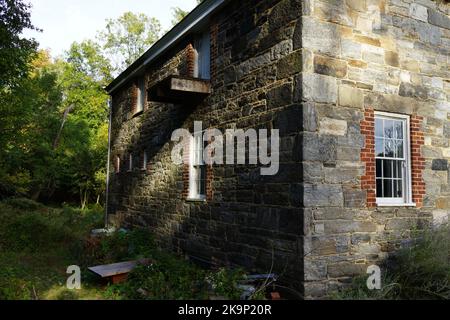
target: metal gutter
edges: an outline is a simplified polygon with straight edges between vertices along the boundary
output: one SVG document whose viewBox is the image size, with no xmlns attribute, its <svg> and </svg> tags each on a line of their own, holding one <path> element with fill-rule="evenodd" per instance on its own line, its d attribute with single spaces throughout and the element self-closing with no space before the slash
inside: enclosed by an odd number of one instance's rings
<svg viewBox="0 0 450 320">
<path fill-rule="evenodd" d="M 109 192 L 110 172 L 110 168 L 111 146 L 111 132 L 112 122 L 111 124 L 112 118 L 112 111 L 111 104 L 112 106 L 111 98 L 109 98 L 108 101 L 109 118 L 108 135 L 108 144 L 107 165 L 106 181 L 105 198 L 105 218 L 104 216 L 105 229 L 108 229 L 108 217 L 109 211 L 108 213 L 109 197 Z"/>
<path fill-rule="evenodd" d="M 199 5 L 159 40 L 146 52 L 130 66 L 108 85 L 105 89 L 109 94 L 111 94 L 122 85 L 141 71 L 147 65 L 167 50 L 174 45 L 196 27 L 200 25 L 209 16 L 224 4 L 231 0 L 206 0 Z"/>
</svg>

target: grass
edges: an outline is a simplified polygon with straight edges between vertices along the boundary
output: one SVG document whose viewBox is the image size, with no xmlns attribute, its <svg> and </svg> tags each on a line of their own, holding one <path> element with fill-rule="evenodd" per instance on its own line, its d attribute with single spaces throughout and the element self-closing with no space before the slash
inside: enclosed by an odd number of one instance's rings
<svg viewBox="0 0 450 320">
<path fill-rule="evenodd" d="M 355 278 L 351 286 L 335 294 L 333 298 L 342 299 L 367 299 L 390 300 L 416 300 L 429 299 L 450 300 L 450 227 L 447 225 L 443 225 L 433 230 L 427 230 L 423 232 L 407 247 L 403 248 L 395 253 L 380 266 L 382 271 L 382 286 L 380 290 L 368 290 L 366 284 L 367 275 Z"/>
<path fill-rule="evenodd" d="M 68 207 L 60 208 L 49 208 L 26 199 L 14 199 L 0 203 L 0 299 L 49 299 L 57 297 L 61 288 L 65 288 L 65 284 L 67 277 L 66 270 L 67 266 L 79 263 L 73 253 L 77 243 L 81 243 L 88 233 L 90 229 L 101 226 L 102 214 L 101 208 L 93 208 L 89 210 L 80 210 Z M 84 290 L 74 293 L 77 298 L 85 298 L 97 296 L 99 288 L 88 286 Z M 60 298 L 65 298 L 63 293 Z"/>
<path fill-rule="evenodd" d="M 237 300 L 241 293 L 235 286 L 236 282 L 244 276 L 243 270 L 204 270 L 177 256 L 158 250 L 149 232 L 140 229 L 129 232 L 119 232 L 100 238 L 92 238 L 88 236 L 92 229 L 102 227 L 103 211 L 99 206 L 84 210 L 77 209 L 66 206 L 62 208 L 50 208 L 27 199 L 10 199 L 0 203 L 0 299 L 18 300 L 39 299 L 59 300 L 92 299 L 206 299 L 213 295 Z M 150 258 L 153 262 L 152 266 L 138 266 L 130 275 L 125 283 L 113 285 L 103 283 L 87 270 L 88 266 L 124 261 L 139 258 Z M 78 265 L 81 269 L 82 290 L 70 290 L 66 288 L 67 270 L 68 265 Z"/>
</svg>

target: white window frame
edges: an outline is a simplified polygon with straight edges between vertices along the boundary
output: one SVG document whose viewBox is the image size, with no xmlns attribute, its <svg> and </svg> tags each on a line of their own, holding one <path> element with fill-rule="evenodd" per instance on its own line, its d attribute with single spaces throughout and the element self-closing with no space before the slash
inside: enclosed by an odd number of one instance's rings
<svg viewBox="0 0 450 320">
<path fill-rule="evenodd" d="M 194 72 L 193 77 L 208 80 L 210 79 L 211 67 L 210 58 L 211 60 L 211 54 L 210 49 L 211 43 L 209 30 L 208 30 L 197 36 L 194 42 Z"/>
<path fill-rule="evenodd" d="M 142 154 L 143 158 L 142 161 L 142 165 L 141 170 L 145 170 L 147 169 L 148 159 L 147 151 L 145 149 Z"/>
<path fill-rule="evenodd" d="M 142 112 L 144 110 L 146 94 L 145 93 L 145 81 L 144 77 L 142 77 L 138 79 L 137 88 L 137 100 L 136 113 Z"/>
<path fill-rule="evenodd" d="M 206 165 L 203 158 L 203 135 L 193 135 L 195 136 L 191 139 L 189 151 L 189 193 L 188 200 L 195 201 L 206 201 L 206 169 Z M 199 191 L 202 189 L 200 183 L 204 183 L 203 187 L 205 194 L 203 194 Z M 202 170 L 205 170 L 205 176 L 202 181 L 201 177 Z"/>
<path fill-rule="evenodd" d="M 120 173 L 121 159 L 119 155 L 117 155 L 115 159 L 116 163 L 115 162 L 116 166 L 116 173 Z"/>
<path fill-rule="evenodd" d="M 128 162 L 129 160 L 128 167 L 128 172 L 132 172 L 133 170 L 133 156 L 131 152 L 129 155 Z"/>
<path fill-rule="evenodd" d="M 376 111 L 374 113 L 374 149 L 376 144 L 376 119 L 403 121 L 403 133 L 404 141 L 403 139 L 404 159 L 405 163 L 403 171 L 403 175 L 404 177 L 402 186 L 403 196 L 404 197 L 398 198 L 377 197 L 376 202 L 378 206 L 416 206 L 412 201 L 412 189 L 411 166 L 410 122 L 410 116 L 408 115 Z M 375 167 L 377 159 L 397 160 L 400 158 L 389 158 L 377 157 L 375 153 Z M 376 178 L 376 171 L 375 173 L 375 180 Z"/>
</svg>

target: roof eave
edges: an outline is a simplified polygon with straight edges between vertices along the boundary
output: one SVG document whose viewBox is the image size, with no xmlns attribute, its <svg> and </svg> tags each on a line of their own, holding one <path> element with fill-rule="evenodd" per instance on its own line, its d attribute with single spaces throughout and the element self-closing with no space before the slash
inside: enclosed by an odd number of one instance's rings
<svg viewBox="0 0 450 320">
<path fill-rule="evenodd" d="M 148 50 L 108 85 L 105 89 L 110 95 L 131 78 L 138 74 L 141 70 L 151 62 L 177 43 L 193 29 L 200 24 L 213 13 L 217 11 L 221 6 L 229 0 L 205 0 L 176 25 L 160 39 Z"/>
</svg>

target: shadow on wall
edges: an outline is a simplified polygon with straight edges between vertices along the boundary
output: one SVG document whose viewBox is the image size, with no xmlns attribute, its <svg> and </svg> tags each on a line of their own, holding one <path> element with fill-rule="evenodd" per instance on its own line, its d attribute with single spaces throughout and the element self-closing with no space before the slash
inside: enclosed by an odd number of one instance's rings
<svg viewBox="0 0 450 320">
<path fill-rule="evenodd" d="M 113 147 L 121 144 L 117 138 L 126 133 L 120 133 L 130 125 L 134 126 L 130 145 L 122 151 L 127 155 L 131 150 L 135 155 L 145 148 L 150 167 L 146 172 L 135 167 L 132 172 L 127 172 L 125 167 L 119 174 L 112 174 L 109 210 L 116 213 L 108 218 L 126 228 L 141 227 L 150 228 L 161 247 L 188 256 L 196 262 L 206 266 L 242 266 L 250 272 L 269 273 L 275 271 L 282 276 L 287 275 L 289 285 L 294 281 L 302 281 L 301 265 L 302 247 L 299 235 L 287 235 L 278 233 L 274 228 L 280 224 L 280 216 L 284 217 L 283 223 L 287 223 L 287 215 L 300 213 L 300 208 L 285 210 L 278 208 L 269 208 L 264 211 L 259 210 L 249 198 L 245 203 L 228 200 L 229 194 L 240 193 L 236 186 L 245 182 L 253 186 L 270 181 L 271 177 L 266 178 L 259 175 L 260 167 L 256 165 L 214 166 L 213 170 L 219 172 L 233 191 L 223 190 L 221 195 L 206 203 L 188 202 L 183 198 L 183 166 L 173 164 L 171 160 L 172 145 L 171 134 L 175 129 L 182 128 L 192 129 L 194 113 L 198 116 L 207 106 L 203 104 L 192 106 L 151 103 L 150 112 L 146 112 L 124 124 L 114 135 Z M 292 224 L 291 229 L 297 227 Z"/>
</svg>

